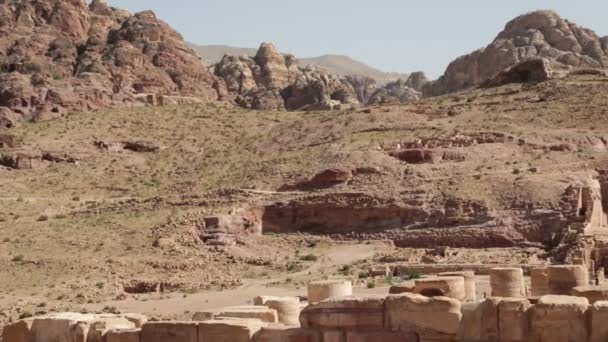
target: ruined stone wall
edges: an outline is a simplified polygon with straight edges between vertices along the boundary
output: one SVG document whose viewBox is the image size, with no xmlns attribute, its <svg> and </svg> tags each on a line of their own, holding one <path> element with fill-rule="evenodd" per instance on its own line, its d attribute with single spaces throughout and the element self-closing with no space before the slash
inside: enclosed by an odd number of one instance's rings
<svg viewBox="0 0 608 342">
<path fill-rule="evenodd" d="M 416 294 L 407 294 L 360 298 L 354 297 L 335 298 L 305 307 L 300 316 L 300 326 L 288 326 L 258 319 L 219 317 L 204 321 L 164 322 L 148 322 L 140 315 L 86 315 L 67 313 L 23 320 L 5 327 L 3 337 L 6 342 L 76 341 L 81 342 L 105 341 L 110 342 L 224 342 L 229 341 L 242 342 L 299 341 L 303 342 L 426 341 L 528 341 L 548 342 L 563 341 L 607 341 L 608 329 L 604 323 L 608 316 L 608 302 L 597 302 L 591 306 L 586 298 L 553 295 L 541 297 L 535 305 L 525 298 L 491 298 L 464 304 L 457 300 L 445 297 L 426 297 Z"/>
</svg>

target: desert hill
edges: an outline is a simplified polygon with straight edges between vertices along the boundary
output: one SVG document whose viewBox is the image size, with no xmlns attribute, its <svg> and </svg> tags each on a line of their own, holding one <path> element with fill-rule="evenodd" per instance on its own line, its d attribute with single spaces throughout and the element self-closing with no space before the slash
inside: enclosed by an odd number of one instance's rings
<svg viewBox="0 0 608 342">
<path fill-rule="evenodd" d="M 608 68 L 608 37 L 600 37 L 594 31 L 571 22 L 552 11 L 545 10 L 528 13 L 520 16 L 507 23 L 504 30 L 500 32 L 494 41 L 487 46 L 455 60 L 448 66 L 444 74 L 437 81 L 427 85 L 424 92 L 426 96 L 433 96 L 457 91 L 477 86 L 496 75 L 503 70 L 525 60 L 533 58 L 546 58 L 556 69 L 588 68 Z"/>
<path fill-rule="evenodd" d="M 380 85 L 400 79 L 407 79 L 409 75 L 404 73 L 386 72 L 379 70 L 364 63 L 356 60 L 348 56 L 338 55 L 323 55 L 323 56 L 307 58 L 298 58 L 298 63 L 301 67 L 312 66 L 316 66 L 325 69 L 327 72 L 341 76 L 358 75 L 372 78 Z M 200 55 L 207 64 L 214 64 L 220 61 L 224 55 L 243 56 L 255 56 L 258 50 L 254 48 L 241 48 L 222 45 L 200 45 L 189 43 L 195 52 Z"/>
</svg>

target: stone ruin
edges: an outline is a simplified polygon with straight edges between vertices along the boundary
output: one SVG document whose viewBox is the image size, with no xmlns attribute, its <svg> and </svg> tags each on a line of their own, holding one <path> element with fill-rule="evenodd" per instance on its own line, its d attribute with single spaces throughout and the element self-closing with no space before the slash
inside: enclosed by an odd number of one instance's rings
<svg viewBox="0 0 608 342">
<path fill-rule="evenodd" d="M 474 293 L 474 273 L 469 271 L 441 274 L 417 280 L 413 288 L 400 294 L 365 296 L 353 296 L 351 281 L 345 280 L 328 280 L 309 283 L 307 301 L 303 302 L 297 297 L 282 297 L 260 296 L 253 299 L 254 305 L 232 307 L 195 313 L 190 321 L 149 321 L 145 316 L 136 314 L 94 314 L 60 313 L 24 319 L 6 326 L 3 332 L 4 342 L 54 342 L 58 341 L 91 342 L 263 342 L 296 341 L 300 342 L 431 341 L 534 341 L 543 342 L 576 341 L 607 341 L 608 329 L 604 323 L 608 316 L 608 287 L 589 286 L 589 275 L 584 265 L 557 265 L 534 269 L 530 273 L 530 289 L 525 285 L 523 269 L 519 268 L 495 268 L 490 271 L 492 297 L 477 299 Z"/>
</svg>

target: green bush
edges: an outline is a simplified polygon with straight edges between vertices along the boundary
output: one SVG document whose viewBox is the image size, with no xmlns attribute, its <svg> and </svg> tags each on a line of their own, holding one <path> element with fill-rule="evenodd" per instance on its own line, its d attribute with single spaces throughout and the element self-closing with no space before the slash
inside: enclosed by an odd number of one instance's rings
<svg viewBox="0 0 608 342">
<path fill-rule="evenodd" d="M 370 289 L 372 289 L 376 287 L 376 286 L 375 282 L 371 281 L 370 280 L 367 284 L 367 288 Z"/>
<path fill-rule="evenodd" d="M 417 271 L 414 270 L 410 271 L 403 277 L 405 281 L 406 280 L 412 280 L 419 279 L 421 278 L 421 274 Z"/>
<path fill-rule="evenodd" d="M 367 272 L 361 272 L 358 274 L 358 278 L 361 279 L 367 279 L 369 277 L 369 273 Z"/>
</svg>

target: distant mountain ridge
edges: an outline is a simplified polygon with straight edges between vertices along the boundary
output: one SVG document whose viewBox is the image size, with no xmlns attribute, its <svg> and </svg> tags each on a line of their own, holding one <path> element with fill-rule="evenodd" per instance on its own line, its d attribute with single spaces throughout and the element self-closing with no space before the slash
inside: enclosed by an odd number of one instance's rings
<svg viewBox="0 0 608 342">
<path fill-rule="evenodd" d="M 356 60 L 348 56 L 338 55 L 324 55 L 319 57 L 307 58 L 298 58 L 299 65 L 303 67 L 311 65 L 323 68 L 329 72 L 340 76 L 357 75 L 366 76 L 375 80 L 379 84 L 385 84 L 389 82 L 395 81 L 400 78 L 404 80 L 408 78 L 409 74 L 392 72 L 385 72 L 372 67 L 362 62 Z M 239 56 L 243 55 L 250 56 L 255 56 L 257 48 L 242 48 L 223 45 L 197 45 L 189 42 L 190 47 L 208 64 L 214 64 L 220 61 L 225 54 Z"/>
</svg>

